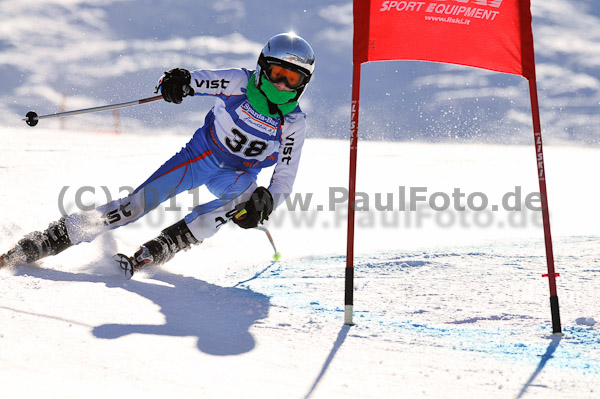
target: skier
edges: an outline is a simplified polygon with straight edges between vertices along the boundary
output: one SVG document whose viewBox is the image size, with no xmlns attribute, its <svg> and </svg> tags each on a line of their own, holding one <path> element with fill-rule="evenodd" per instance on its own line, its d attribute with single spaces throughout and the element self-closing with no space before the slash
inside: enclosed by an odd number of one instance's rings
<svg viewBox="0 0 600 399">
<path fill-rule="evenodd" d="M 182 68 L 176 68 L 164 73 L 156 88 L 167 102 L 178 104 L 187 96 L 216 96 L 214 107 L 206 115 L 204 125 L 197 130 L 186 146 L 163 165 L 130 195 L 101 206 L 91 211 L 70 214 L 53 223 L 43 232 L 33 232 L 21 239 L 15 247 L 0 257 L 0 266 L 32 263 L 42 258 L 60 253 L 72 245 L 90 241 L 109 230 L 135 221 L 169 198 L 179 193 L 204 185 L 218 198 L 198 206 L 182 220 L 163 230 L 159 236 L 145 243 L 130 257 L 118 253 L 115 257 L 129 278 L 143 265 L 160 265 L 171 259 L 177 252 L 187 249 L 213 235 L 229 220 L 246 229 L 262 224 L 291 191 L 298 167 L 305 134 L 305 114 L 301 111 L 298 102 L 313 74 L 315 63 L 314 51 L 306 41 L 293 33 L 283 33 L 269 39 L 259 56 L 255 71 L 239 69 L 189 71 Z M 276 165 L 268 188 L 257 186 L 257 176 L 261 168 Z"/>
</svg>

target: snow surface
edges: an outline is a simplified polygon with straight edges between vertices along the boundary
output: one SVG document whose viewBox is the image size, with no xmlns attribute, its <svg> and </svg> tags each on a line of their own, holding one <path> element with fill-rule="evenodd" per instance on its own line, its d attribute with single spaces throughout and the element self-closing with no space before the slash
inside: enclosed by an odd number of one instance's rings
<svg viewBox="0 0 600 399">
<path fill-rule="evenodd" d="M 377 193 L 398 193 L 399 187 L 426 187 L 428 195 L 460 188 L 463 193 L 485 193 L 493 205 L 519 185 L 524 196 L 537 190 L 534 146 L 360 142 L 358 187 L 371 201 L 369 210 L 357 213 L 354 327 L 343 326 L 345 251 L 345 209 L 329 210 L 329 195 L 347 186 L 348 143 L 344 141 L 308 139 L 294 192 L 314 196 L 306 211 L 278 209 L 267 224 L 283 257 L 280 262 L 271 262 L 272 249 L 263 232 L 226 225 L 219 234 L 190 251 L 182 253 L 161 269 L 150 269 L 126 281 L 118 275 L 110 257 L 117 251 L 129 253 L 183 215 L 190 204 L 210 198 L 206 191 L 182 195 L 135 223 L 34 265 L 0 270 L 0 398 L 206 397 L 211 398 L 597 398 L 600 392 L 599 279 L 600 275 L 597 198 L 600 190 L 591 177 L 600 167 L 600 149 L 571 146 L 546 146 L 545 152 L 559 296 L 564 336 L 551 334 L 545 255 L 539 212 L 437 211 L 425 206 L 414 212 L 399 212 L 398 195 L 394 200 L 394 211 L 376 212 L 374 202 Z M 0 251 L 6 250 L 29 231 L 42 229 L 60 216 L 59 205 L 73 212 L 77 189 L 86 185 L 97 188 L 81 195 L 84 206 L 106 200 L 104 186 L 115 197 L 126 186 L 136 186 L 189 139 L 181 134 L 130 134 L 118 135 L 44 129 L 40 127 L 0 128 L 0 202 L 2 209 Z M 270 174 L 267 170 L 260 177 L 265 185 Z"/>
</svg>

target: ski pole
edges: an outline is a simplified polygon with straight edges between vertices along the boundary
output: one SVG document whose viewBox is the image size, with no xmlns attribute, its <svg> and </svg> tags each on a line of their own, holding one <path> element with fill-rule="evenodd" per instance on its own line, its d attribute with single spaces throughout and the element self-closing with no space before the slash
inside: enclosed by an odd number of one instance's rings
<svg viewBox="0 0 600 399">
<path fill-rule="evenodd" d="M 272 259 L 275 261 L 279 261 L 281 258 L 281 253 L 277 250 L 273 239 L 269 231 L 266 227 L 262 226 L 258 226 L 254 228 L 261 231 L 263 231 L 266 235 L 274 250 L 274 255 L 273 253 Z M 233 216 L 237 219 L 241 217 L 247 213 L 248 212 L 244 209 L 243 209 Z"/>
<path fill-rule="evenodd" d="M 115 109 L 138 105 L 162 99 L 162 95 L 158 95 L 153 97 L 132 101 L 118 104 L 114 104 L 90 108 L 57 113 L 39 116 L 34 111 L 30 111 L 26 114 L 26 118 L 23 119 L 28 125 L 32 127 L 36 126 L 41 119 L 60 117 L 82 114 Z"/>
<path fill-rule="evenodd" d="M 274 250 L 274 253 L 272 257 L 273 261 L 279 261 L 281 258 L 281 253 L 277 250 L 273 239 L 269 231 L 266 227 L 261 226 L 257 226 L 256 229 L 265 232 Z"/>
</svg>

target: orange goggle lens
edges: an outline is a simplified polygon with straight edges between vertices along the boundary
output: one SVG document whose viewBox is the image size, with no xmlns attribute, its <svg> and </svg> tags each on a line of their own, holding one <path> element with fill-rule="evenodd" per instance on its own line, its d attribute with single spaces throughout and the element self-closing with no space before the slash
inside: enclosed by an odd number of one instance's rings
<svg viewBox="0 0 600 399">
<path fill-rule="evenodd" d="M 271 65 L 267 75 L 270 81 L 274 83 L 277 83 L 282 81 L 286 83 L 287 86 L 293 89 L 297 88 L 304 82 L 304 77 L 301 73 L 290 70 L 277 65 Z"/>
</svg>

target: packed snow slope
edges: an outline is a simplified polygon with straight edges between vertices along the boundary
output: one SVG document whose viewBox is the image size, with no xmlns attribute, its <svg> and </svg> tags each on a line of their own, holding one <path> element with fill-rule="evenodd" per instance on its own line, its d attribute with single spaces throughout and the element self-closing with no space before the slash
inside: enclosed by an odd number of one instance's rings
<svg viewBox="0 0 600 399">
<path fill-rule="evenodd" d="M 33 109 L 41 115 L 65 109 L 75 109 L 129 101 L 150 96 L 162 72 L 175 67 L 206 68 L 255 67 L 260 50 L 268 38 L 279 32 L 294 30 L 312 43 L 317 56 L 316 73 L 303 99 L 303 106 L 321 128 L 310 131 L 314 137 L 344 138 L 348 133 L 352 61 L 352 2 L 340 0 L 271 1 L 205 0 L 191 2 L 122 0 L 0 0 L 0 109 L 3 125 L 18 126 L 27 111 Z M 405 61 L 364 64 L 362 75 L 362 137 L 375 140 L 421 140 L 448 141 L 468 139 L 497 144 L 528 143 L 531 123 L 527 82 L 521 77 L 450 65 Z M 600 3 L 594 0 L 532 0 L 533 23 L 542 124 L 548 140 L 598 144 L 597 128 L 600 124 Z M 186 114 L 174 114 L 165 104 L 122 111 L 123 130 L 149 129 L 159 131 L 201 120 L 206 109 Z M 65 122 L 71 128 L 113 129 L 112 114 L 87 115 Z M 51 121 L 50 127 L 58 127 L 59 121 Z"/>
<path fill-rule="evenodd" d="M 589 183 L 590 171 L 600 170 L 600 150 L 573 146 L 546 146 L 548 184 L 563 334 L 553 337 L 551 329 L 543 236 L 535 199 L 537 188 L 535 156 L 532 146 L 360 142 L 358 184 L 362 204 L 357 215 L 354 327 L 343 326 L 345 230 L 348 142 L 310 138 L 306 144 L 292 203 L 281 205 L 267 224 L 283 257 L 279 262 L 271 261 L 272 249 L 263 232 L 226 225 L 217 235 L 160 268 L 151 268 L 126 282 L 117 271 L 110 256 L 118 251 L 128 253 L 187 212 L 188 207 L 211 198 L 204 189 L 182 194 L 143 219 L 35 265 L 0 270 L 0 398 L 206 397 L 211 398 L 598 398 L 600 377 L 599 298 L 597 281 L 600 275 L 597 199 L 599 186 Z M 0 169 L 0 251 L 6 250 L 29 231 L 42 229 L 66 212 L 104 202 L 135 187 L 188 140 L 183 135 L 138 133 L 115 135 L 39 128 L 1 128 Z M 269 170 L 259 176 L 266 185 Z M 454 204 L 455 190 L 463 194 Z M 410 209 L 412 191 L 416 207 Z M 446 196 L 451 203 L 443 210 Z"/>
</svg>

